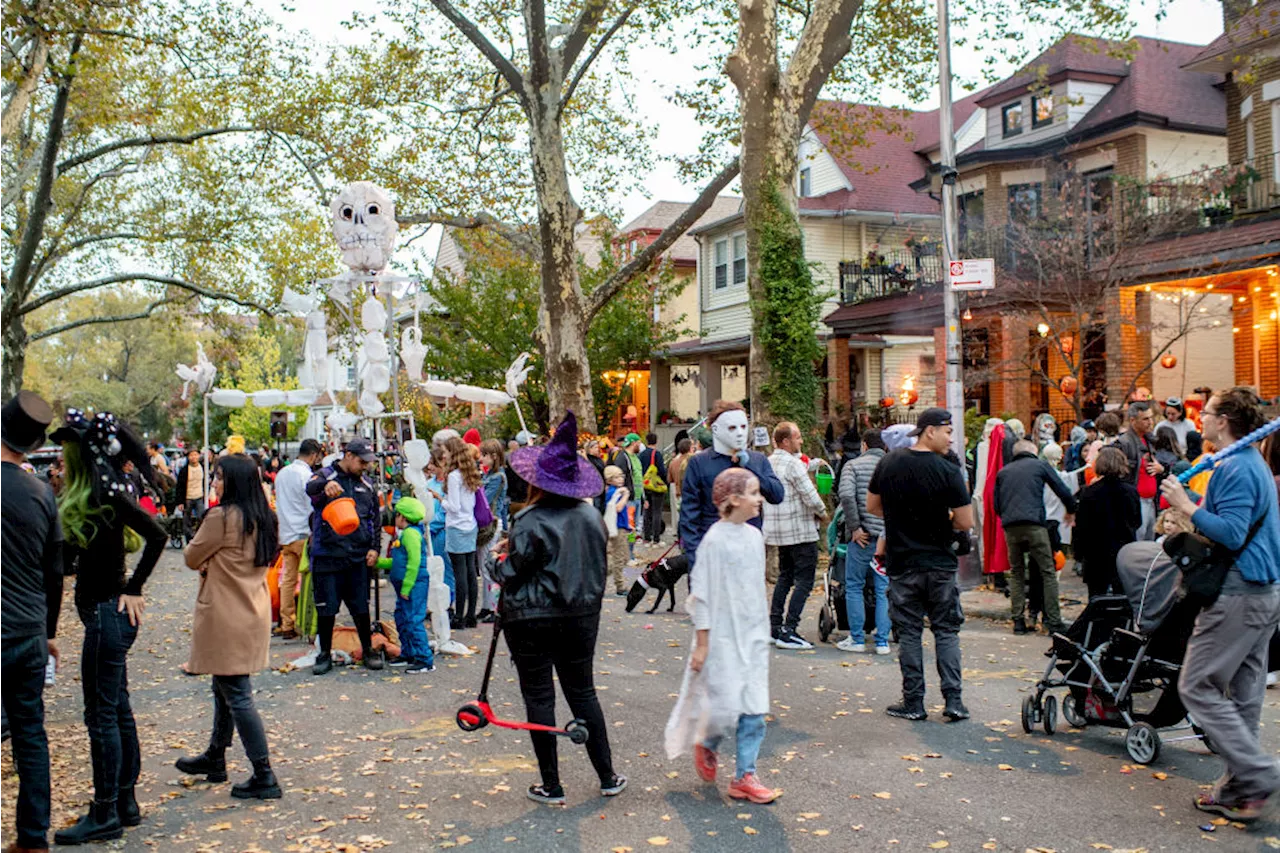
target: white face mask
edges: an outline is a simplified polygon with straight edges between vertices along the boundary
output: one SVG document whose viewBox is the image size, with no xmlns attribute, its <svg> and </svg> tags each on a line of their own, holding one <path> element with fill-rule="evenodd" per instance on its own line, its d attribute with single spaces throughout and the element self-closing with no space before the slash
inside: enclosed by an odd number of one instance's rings
<svg viewBox="0 0 1280 853">
<path fill-rule="evenodd" d="M 715 451 L 725 455 L 732 455 L 746 448 L 750 431 L 749 425 L 745 412 L 735 410 L 731 410 L 720 415 L 711 426 Z"/>
</svg>

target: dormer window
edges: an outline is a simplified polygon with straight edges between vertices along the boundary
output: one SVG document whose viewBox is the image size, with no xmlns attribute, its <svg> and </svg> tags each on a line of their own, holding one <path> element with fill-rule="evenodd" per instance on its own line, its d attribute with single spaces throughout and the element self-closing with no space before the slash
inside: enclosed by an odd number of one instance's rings
<svg viewBox="0 0 1280 853">
<path fill-rule="evenodd" d="M 799 170 L 799 197 L 809 197 L 811 194 L 811 167 L 805 167 Z"/>
<path fill-rule="evenodd" d="M 1052 94 L 1043 96 L 1032 96 L 1032 128 L 1037 129 L 1052 125 L 1054 115 L 1054 107 Z"/>
<path fill-rule="evenodd" d="M 1022 126 L 1023 106 L 1021 101 L 1007 105 L 1002 108 L 1002 121 L 1003 137 L 1009 137 L 1017 135 L 1022 132 Z"/>
</svg>

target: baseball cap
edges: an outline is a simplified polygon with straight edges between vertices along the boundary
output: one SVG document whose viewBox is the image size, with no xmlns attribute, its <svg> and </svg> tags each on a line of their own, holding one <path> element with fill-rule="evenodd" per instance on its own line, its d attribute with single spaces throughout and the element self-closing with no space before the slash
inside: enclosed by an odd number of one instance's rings
<svg viewBox="0 0 1280 853">
<path fill-rule="evenodd" d="M 353 454 L 367 462 L 371 462 L 375 460 L 376 456 L 368 439 L 361 437 L 356 437 L 348 441 L 344 448 L 345 452 Z"/>
<path fill-rule="evenodd" d="M 628 446 L 634 443 L 641 441 L 641 437 L 637 433 L 633 432 L 626 435 L 623 440 L 623 444 Z"/>
<path fill-rule="evenodd" d="M 1095 421 L 1091 419 L 1087 419 L 1079 425 L 1086 430 L 1092 429 L 1096 429 Z"/>
<path fill-rule="evenodd" d="M 927 427 L 948 425 L 952 424 L 952 415 L 947 409 L 936 407 L 925 409 L 918 418 L 916 428 L 908 434 L 913 437 L 921 435 Z"/>
</svg>

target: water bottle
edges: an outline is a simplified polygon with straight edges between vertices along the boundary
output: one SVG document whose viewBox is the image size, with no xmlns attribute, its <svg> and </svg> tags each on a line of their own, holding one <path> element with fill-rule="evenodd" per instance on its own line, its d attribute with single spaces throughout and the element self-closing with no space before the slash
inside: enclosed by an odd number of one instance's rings
<svg viewBox="0 0 1280 853">
<path fill-rule="evenodd" d="M 57 663 L 56 659 L 50 656 L 47 661 L 46 666 L 45 679 L 45 683 L 48 687 L 54 685 L 56 681 L 56 667 Z"/>
</svg>

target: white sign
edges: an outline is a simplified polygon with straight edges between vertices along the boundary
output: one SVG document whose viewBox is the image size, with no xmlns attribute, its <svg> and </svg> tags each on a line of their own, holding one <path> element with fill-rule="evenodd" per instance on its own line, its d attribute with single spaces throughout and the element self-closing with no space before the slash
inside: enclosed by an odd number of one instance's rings
<svg viewBox="0 0 1280 853">
<path fill-rule="evenodd" d="M 989 258 L 981 259 L 956 260 L 949 262 L 949 282 L 953 291 L 988 290 L 995 287 L 994 260 Z"/>
</svg>

